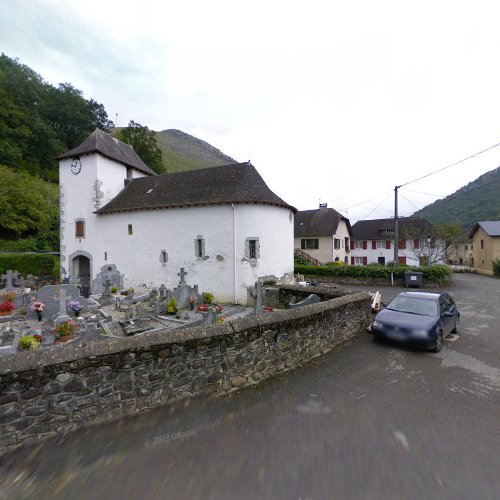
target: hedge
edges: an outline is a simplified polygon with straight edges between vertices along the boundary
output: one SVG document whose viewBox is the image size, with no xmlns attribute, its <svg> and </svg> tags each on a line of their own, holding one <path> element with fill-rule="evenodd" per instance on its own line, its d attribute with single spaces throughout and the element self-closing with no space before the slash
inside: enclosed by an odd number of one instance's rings
<svg viewBox="0 0 500 500">
<path fill-rule="evenodd" d="M 444 265 L 420 266 L 422 267 L 401 265 L 397 266 L 385 266 L 381 265 L 357 266 L 348 265 L 344 266 L 323 266 L 301 265 L 295 264 L 295 272 L 301 274 L 323 276 L 357 277 L 385 278 L 390 279 L 392 271 L 395 278 L 404 279 L 404 273 L 409 271 L 422 272 L 424 280 L 441 283 L 449 281 L 451 277 L 452 271 L 449 267 Z"/>
<path fill-rule="evenodd" d="M 38 276 L 47 275 L 52 275 L 59 257 L 55 255 L 30 253 L 28 254 L 0 254 L 0 273 L 3 274 L 8 270 L 16 271 L 24 276 L 31 274 Z"/>
</svg>

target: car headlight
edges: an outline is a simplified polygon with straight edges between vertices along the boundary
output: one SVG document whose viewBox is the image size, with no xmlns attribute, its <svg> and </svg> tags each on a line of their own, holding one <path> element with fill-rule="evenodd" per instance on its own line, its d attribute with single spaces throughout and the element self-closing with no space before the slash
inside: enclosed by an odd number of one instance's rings
<svg viewBox="0 0 500 500">
<path fill-rule="evenodd" d="M 383 326 L 384 325 L 380 322 L 376 320 L 375 319 L 372 323 L 372 327 L 378 328 L 382 328 Z"/>
</svg>

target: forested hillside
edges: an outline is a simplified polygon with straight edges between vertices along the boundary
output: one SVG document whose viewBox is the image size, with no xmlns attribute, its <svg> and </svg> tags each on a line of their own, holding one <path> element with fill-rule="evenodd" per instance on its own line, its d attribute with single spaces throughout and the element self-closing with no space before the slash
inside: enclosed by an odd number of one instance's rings
<svg viewBox="0 0 500 500">
<path fill-rule="evenodd" d="M 500 167 L 482 175 L 472 182 L 461 188 L 454 193 L 425 207 L 412 215 L 424 217 L 435 224 L 447 223 L 460 225 L 465 231 L 469 231 L 476 222 L 483 220 L 500 220 Z"/>
<path fill-rule="evenodd" d="M 6 165 L 17 171 L 22 170 L 39 176 L 50 181 L 57 182 L 58 165 L 54 157 L 76 146 L 97 127 L 109 131 L 114 125 L 109 119 L 103 105 L 92 99 L 85 99 L 81 91 L 75 88 L 69 83 L 63 83 L 55 87 L 44 81 L 40 75 L 18 61 L 3 54 L 0 57 L 0 164 Z"/>
<path fill-rule="evenodd" d="M 92 99 L 85 99 L 81 91 L 66 82 L 55 87 L 44 81 L 40 75 L 18 61 L 2 54 L 0 58 L 0 250 L 59 250 L 58 163 L 54 158 L 63 152 L 76 146 L 97 127 L 109 131 L 114 124 L 109 120 L 103 105 Z"/>
</svg>

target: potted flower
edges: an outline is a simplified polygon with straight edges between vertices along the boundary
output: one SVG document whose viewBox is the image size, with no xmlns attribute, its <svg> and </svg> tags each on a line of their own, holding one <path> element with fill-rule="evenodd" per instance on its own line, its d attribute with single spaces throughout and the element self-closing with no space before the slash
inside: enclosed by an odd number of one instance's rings
<svg viewBox="0 0 500 500">
<path fill-rule="evenodd" d="M 207 312 L 209 307 L 208 304 L 201 304 L 197 307 L 197 311 L 202 312 Z"/>
<path fill-rule="evenodd" d="M 31 306 L 31 310 L 36 313 L 38 321 L 41 321 L 42 319 L 42 314 L 45 307 L 45 305 L 43 302 L 39 301 L 35 301 Z"/>
<path fill-rule="evenodd" d="M 14 308 L 14 304 L 8 300 L 4 300 L 0 305 L 0 316 L 5 316 L 10 315 L 12 311 Z"/>
<path fill-rule="evenodd" d="M 197 301 L 197 296 L 190 296 L 188 297 L 188 301 L 191 310 L 194 310 L 194 307 Z"/>
<path fill-rule="evenodd" d="M 167 306 L 167 313 L 170 315 L 175 315 L 177 312 L 178 308 L 174 297 L 172 297 Z"/>
<path fill-rule="evenodd" d="M 14 292 L 6 292 L 1 295 L 3 301 L 7 301 L 12 302 L 16 297 L 16 293 Z"/>
<path fill-rule="evenodd" d="M 41 343 L 41 336 L 37 334 L 33 335 L 26 335 L 20 338 L 20 339 L 18 343 L 18 348 L 21 350 L 33 350 L 39 348 Z"/>
<path fill-rule="evenodd" d="M 72 311 L 74 313 L 75 317 L 78 317 L 81 311 L 82 307 L 79 301 L 77 300 L 70 300 L 69 302 L 68 300 L 67 307 L 68 311 Z"/>
<path fill-rule="evenodd" d="M 56 341 L 61 342 L 65 342 L 73 339 L 77 330 L 77 324 L 69 319 L 67 322 L 62 322 L 55 326 L 51 333 L 55 335 Z"/>
<path fill-rule="evenodd" d="M 220 314 L 222 311 L 223 307 L 220 305 L 215 305 L 212 310 L 217 314 Z"/>
<path fill-rule="evenodd" d="M 207 292 L 203 294 L 203 300 L 204 304 L 208 304 L 208 305 L 212 304 L 213 300 L 214 300 L 214 296 L 212 293 L 208 292 Z"/>
</svg>

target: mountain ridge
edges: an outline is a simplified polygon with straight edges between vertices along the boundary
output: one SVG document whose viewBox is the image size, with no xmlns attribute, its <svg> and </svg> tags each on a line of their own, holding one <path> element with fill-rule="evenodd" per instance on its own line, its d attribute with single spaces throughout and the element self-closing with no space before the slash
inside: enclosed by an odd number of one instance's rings
<svg viewBox="0 0 500 500">
<path fill-rule="evenodd" d="M 412 215 L 427 218 L 432 224 L 438 224 L 447 223 L 460 225 L 465 231 L 469 231 L 476 222 L 483 220 L 500 220 L 500 167 L 497 168 L 483 174 L 477 178 L 446 197 L 436 201 L 417 211 Z"/>
</svg>

